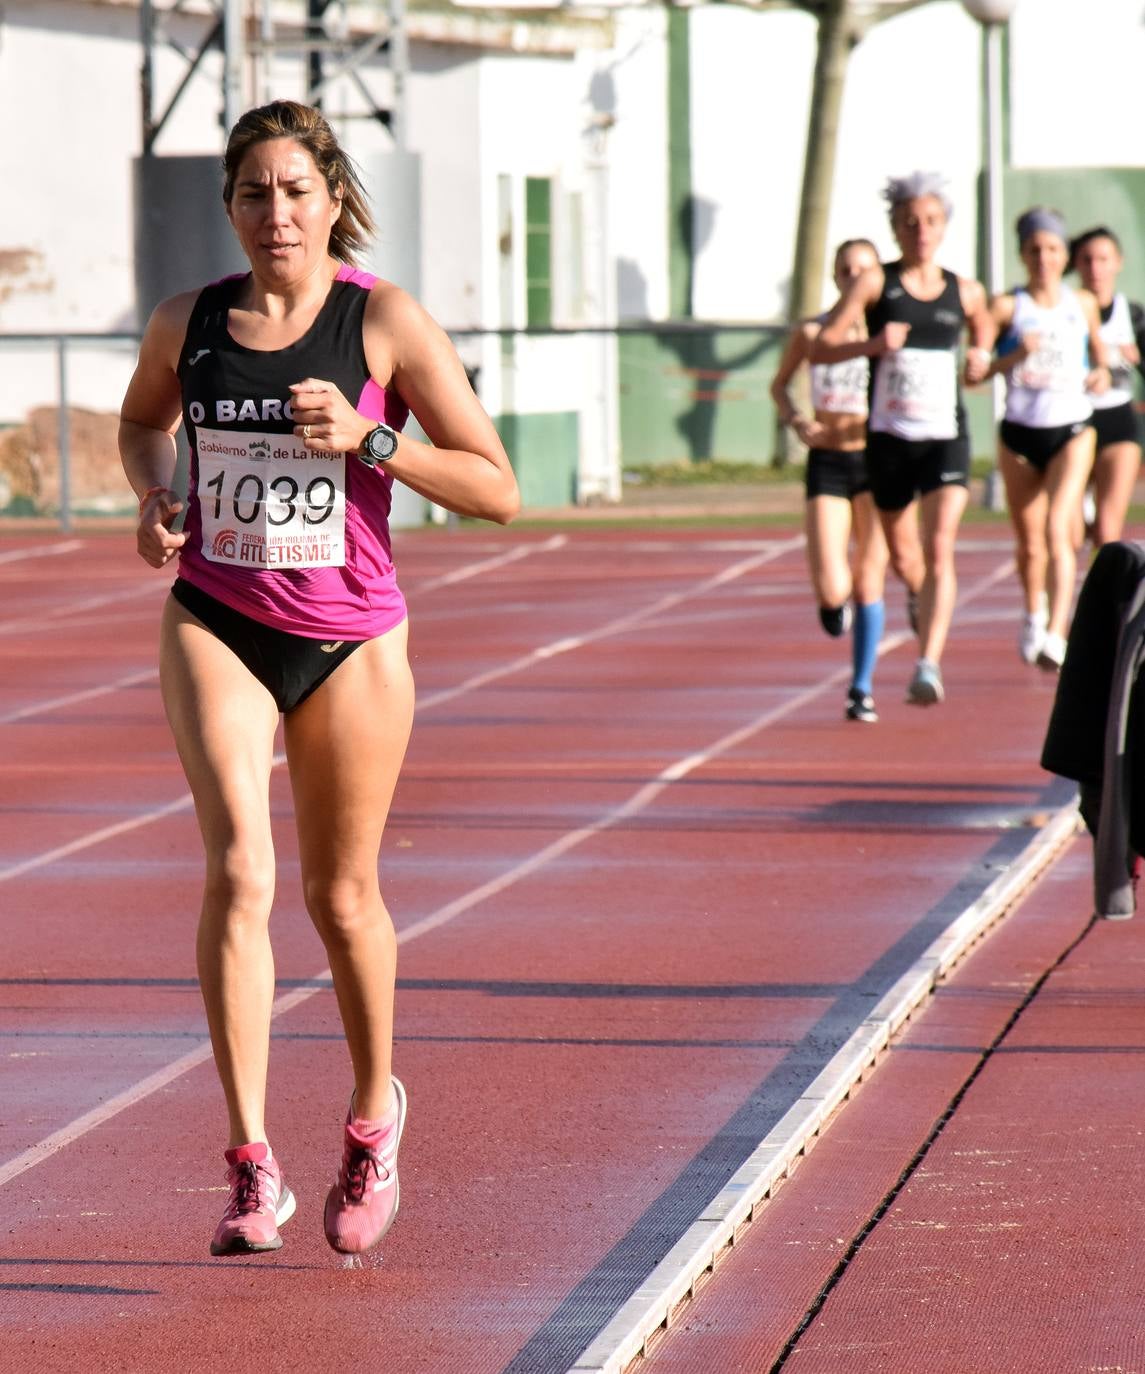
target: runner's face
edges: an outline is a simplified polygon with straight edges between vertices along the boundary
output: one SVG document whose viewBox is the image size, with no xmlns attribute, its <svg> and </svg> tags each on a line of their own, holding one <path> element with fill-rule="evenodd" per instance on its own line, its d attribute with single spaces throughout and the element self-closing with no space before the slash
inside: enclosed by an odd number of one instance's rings
<svg viewBox="0 0 1145 1374">
<path fill-rule="evenodd" d="M 839 255 L 836 263 L 834 275 L 835 284 L 841 292 L 860 277 L 865 271 L 878 265 L 877 254 L 868 245 L 854 245 Z"/>
<path fill-rule="evenodd" d="M 947 222 L 946 212 L 940 200 L 934 196 L 922 196 L 901 203 L 895 207 L 892 216 L 892 228 L 905 262 L 919 264 L 932 261 L 943 239 Z"/>
<path fill-rule="evenodd" d="M 276 280 L 292 281 L 308 275 L 328 254 L 330 231 L 340 212 L 341 202 L 331 197 L 325 181 L 309 152 L 291 138 L 267 140 L 250 148 L 239 167 L 228 214 L 252 269 Z"/>
<path fill-rule="evenodd" d="M 1113 241 L 1103 236 L 1088 241 L 1078 251 L 1075 265 L 1082 285 L 1093 293 L 1102 304 L 1108 304 L 1112 299 L 1115 290 L 1116 280 L 1122 266 L 1121 255 Z"/>
<path fill-rule="evenodd" d="M 1068 249 L 1066 243 L 1057 235 L 1047 230 L 1037 230 L 1021 243 L 1020 255 L 1029 275 L 1031 285 L 1045 285 L 1060 281 L 1068 261 Z"/>
</svg>

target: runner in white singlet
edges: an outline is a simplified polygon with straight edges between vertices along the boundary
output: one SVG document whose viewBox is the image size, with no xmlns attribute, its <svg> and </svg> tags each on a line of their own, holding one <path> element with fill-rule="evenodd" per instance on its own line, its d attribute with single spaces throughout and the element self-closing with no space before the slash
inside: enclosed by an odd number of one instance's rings
<svg viewBox="0 0 1145 1374">
<path fill-rule="evenodd" d="M 1087 290 L 1073 291 L 1061 281 L 1069 259 L 1065 223 L 1056 211 L 1038 208 L 1026 211 L 1017 222 L 1020 255 L 1028 273 L 1027 285 L 993 299 L 990 309 L 999 332 L 998 351 L 989 371 L 1007 377 L 1006 411 L 999 430 L 999 467 L 1005 483 L 1025 604 L 1018 649 L 1023 660 L 1056 672 L 1062 664 L 1076 578 L 1076 550 L 1082 498 L 1093 462 L 1094 434 L 1091 424 L 1093 397 L 1109 386 L 1096 299 Z"/>
<path fill-rule="evenodd" d="M 1108 391 L 1093 397 L 1093 422 L 1096 435 L 1096 454 L 1092 477 L 1093 513 L 1088 523 L 1094 547 L 1120 539 L 1142 459 L 1138 416 L 1135 401 L 1135 372 L 1141 370 L 1145 339 L 1145 309 L 1116 288 L 1123 261 L 1120 243 L 1113 230 L 1099 225 L 1074 238 L 1070 246 L 1070 267 L 1077 273 L 1082 286 L 1095 296 L 1101 317 L 1101 334 L 1106 346 L 1112 382 Z"/>
</svg>

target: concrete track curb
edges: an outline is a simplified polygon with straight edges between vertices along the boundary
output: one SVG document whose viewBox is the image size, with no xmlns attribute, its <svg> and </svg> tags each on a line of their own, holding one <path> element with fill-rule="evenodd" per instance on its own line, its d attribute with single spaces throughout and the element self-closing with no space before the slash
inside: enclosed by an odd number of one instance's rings
<svg viewBox="0 0 1145 1374">
<path fill-rule="evenodd" d="M 875 1068 L 895 1033 L 930 998 L 938 983 L 1006 913 L 1059 854 L 1079 829 L 1079 814 L 1074 802 L 1053 814 L 1022 853 L 941 934 L 891 988 L 735 1174 L 570 1368 L 567 1374 L 621 1374 L 636 1357 L 647 1352 L 649 1342 L 672 1324 L 677 1308 L 695 1294 L 696 1288 L 734 1245 L 739 1234 L 812 1144 L 853 1089 Z"/>
</svg>

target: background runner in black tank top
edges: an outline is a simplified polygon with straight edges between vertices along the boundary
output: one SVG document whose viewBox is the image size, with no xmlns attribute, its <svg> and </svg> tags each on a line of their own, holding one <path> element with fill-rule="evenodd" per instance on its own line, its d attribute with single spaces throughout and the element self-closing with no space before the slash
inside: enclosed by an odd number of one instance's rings
<svg viewBox="0 0 1145 1374">
<path fill-rule="evenodd" d="M 829 363 L 864 355 L 871 359 L 873 381 L 868 429 L 867 462 L 872 491 L 883 525 L 894 571 L 907 585 L 912 627 L 917 628 L 919 655 L 905 698 L 915 705 L 934 705 L 945 698 L 940 663 L 957 596 L 954 549 L 958 526 L 968 498 L 969 444 L 959 386 L 957 349 L 964 328 L 969 336 L 964 379 L 973 385 L 985 380 L 995 333 L 982 285 L 943 269 L 937 261 L 952 208 L 943 176 L 921 171 L 888 180 L 883 192 L 900 258 L 873 268 L 848 287 L 826 318 L 813 346 L 811 361 Z M 865 318 L 869 338 L 855 342 L 852 331 Z"/>
<path fill-rule="evenodd" d="M 907 347 L 950 352 L 958 349 L 966 322 L 957 274 L 943 268 L 944 290 L 936 299 L 923 301 L 913 296 L 902 284 L 902 260 L 883 264 L 884 288 L 878 299 L 865 312 L 869 337 L 876 335 L 890 322 L 910 325 Z M 967 434 L 966 414 L 960 386 L 956 393 L 957 435 L 961 437 Z M 868 394 L 873 404 L 875 382 L 882 359 L 874 358 L 872 362 Z"/>
</svg>

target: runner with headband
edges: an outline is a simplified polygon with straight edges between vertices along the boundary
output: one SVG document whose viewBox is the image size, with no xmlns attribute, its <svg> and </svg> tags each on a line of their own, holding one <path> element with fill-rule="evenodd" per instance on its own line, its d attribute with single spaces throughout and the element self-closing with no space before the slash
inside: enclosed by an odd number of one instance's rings
<svg viewBox="0 0 1145 1374">
<path fill-rule="evenodd" d="M 1068 235 L 1063 217 L 1053 210 L 1037 206 L 1024 212 L 1016 223 L 1019 251 L 1028 275 L 1027 285 L 993 299 L 990 310 L 999 333 L 997 353 L 990 372 L 1005 375 L 1007 390 L 1005 413 L 999 428 L 999 461 L 1016 540 L 1016 557 L 1025 603 L 1019 638 L 1020 657 L 1049 671 L 1057 671 L 1063 662 L 1077 570 L 1076 551 L 1082 500 L 1094 457 L 1093 398 L 1110 386 L 1097 302 L 1089 291 L 1071 289 L 1062 281 L 1069 259 Z"/>
</svg>

